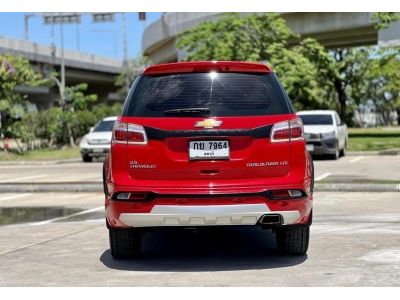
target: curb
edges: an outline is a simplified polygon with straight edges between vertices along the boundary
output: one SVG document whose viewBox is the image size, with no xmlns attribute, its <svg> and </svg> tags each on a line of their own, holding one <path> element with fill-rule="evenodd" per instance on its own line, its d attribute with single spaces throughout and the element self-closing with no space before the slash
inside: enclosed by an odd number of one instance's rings
<svg viewBox="0 0 400 300">
<path fill-rule="evenodd" d="M 0 166 L 25 165 L 46 165 L 63 164 L 80 162 L 83 160 L 79 158 L 74 158 L 72 159 L 57 160 L 43 161 L 0 161 Z"/>
<path fill-rule="evenodd" d="M 388 150 L 376 151 L 348 151 L 346 152 L 346 156 L 388 156 L 393 156 L 400 155 L 400 149 L 386 149 Z"/>
<path fill-rule="evenodd" d="M 42 193 L 53 192 L 58 193 L 71 192 L 75 193 L 86 192 L 103 192 L 103 188 L 102 183 L 90 183 L 86 184 L 78 183 L 80 184 L 66 183 L 57 183 L 51 184 L 47 183 L 45 184 L 41 183 L 35 184 L 16 184 L 11 183 L 9 184 L 0 184 L 0 193 Z"/>
<path fill-rule="evenodd" d="M 346 183 L 316 183 L 314 190 L 318 192 L 321 191 L 352 192 L 400 192 L 400 184 L 378 184 Z"/>
<path fill-rule="evenodd" d="M 70 183 L 40 184 L 0 184 L 0 193 L 42 193 L 53 192 L 57 193 L 70 192 L 76 193 L 85 192 L 103 192 L 103 188 L 101 183 L 74 184 Z M 316 183 L 314 191 L 319 192 L 393 192 L 400 192 L 400 184 L 361 184 L 353 183 L 355 184 L 341 183 Z"/>
</svg>

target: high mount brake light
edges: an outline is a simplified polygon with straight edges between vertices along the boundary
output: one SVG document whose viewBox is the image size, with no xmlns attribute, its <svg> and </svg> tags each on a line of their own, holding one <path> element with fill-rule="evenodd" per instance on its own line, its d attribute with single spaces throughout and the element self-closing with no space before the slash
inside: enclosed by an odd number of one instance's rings
<svg viewBox="0 0 400 300">
<path fill-rule="evenodd" d="M 115 143 L 119 143 L 136 144 L 140 145 L 141 144 L 147 144 L 147 136 L 145 130 L 142 126 L 134 124 L 132 124 L 124 122 L 116 121 L 114 125 L 113 134 L 113 142 Z"/>
<path fill-rule="evenodd" d="M 300 118 L 296 118 L 298 119 L 294 119 L 274 124 L 274 125 L 271 131 L 271 142 L 282 142 L 291 141 L 302 140 L 304 139 L 304 135 L 303 124 Z"/>
</svg>

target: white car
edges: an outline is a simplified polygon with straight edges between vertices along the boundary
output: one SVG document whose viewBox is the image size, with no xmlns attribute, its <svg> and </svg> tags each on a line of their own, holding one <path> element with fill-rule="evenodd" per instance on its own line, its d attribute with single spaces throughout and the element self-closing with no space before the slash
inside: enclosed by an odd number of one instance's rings
<svg viewBox="0 0 400 300">
<path fill-rule="evenodd" d="M 310 153 L 316 155 L 329 155 L 332 159 L 337 159 L 341 156 L 345 156 L 348 138 L 348 133 L 347 126 L 340 118 L 337 112 L 332 110 L 314 110 L 312 111 L 301 111 L 296 114 L 302 119 L 304 126 L 304 131 L 307 144 L 307 148 Z"/>
<path fill-rule="evenodd" d="M 82 160 L 85 162 L 91 162 L 93 159 L 93 157 L 105 157 L 110 149 L 111 143 L 112 132 L 114 123 L 117 117 L 108 117 L 103 119 L 90 129 L 90 132 L 83 137 L 80 142 L 79 147 L 80 145 Z"/>
</svg>

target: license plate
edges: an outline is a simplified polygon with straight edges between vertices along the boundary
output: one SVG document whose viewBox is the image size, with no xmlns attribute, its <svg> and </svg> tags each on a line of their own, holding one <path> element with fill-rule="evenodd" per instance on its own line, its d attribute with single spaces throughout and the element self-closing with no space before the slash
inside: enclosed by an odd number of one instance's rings
<svg viewBox="0 0 400 300">
<path fill-rule="evenodd" d="M 207 159 L 211 160 L 216 159 L 229 159 L 230 151 L 229 142 L 225 140 L 209 140 L 205 141 L 189 141 L 189 160 L 200 160 Z"/>
<path fill-rule="evenodd" d="M 308 151 L 314 151 L 314 145 L 312 144 L 307 144 L 306 147 Z"/>
<path fill-rule="evenodd" d="M 93 152 L 96 153 L 103 153 L 104 150 L 102 149 L 93 149 Z"/>
</svg>

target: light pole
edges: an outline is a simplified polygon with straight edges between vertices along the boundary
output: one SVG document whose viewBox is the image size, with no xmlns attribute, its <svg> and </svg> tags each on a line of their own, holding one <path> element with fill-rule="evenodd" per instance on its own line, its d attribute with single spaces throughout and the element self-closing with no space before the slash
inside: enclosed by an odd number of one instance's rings
<svg viewBox="0 0 400 300">
<path fill-rule="evenodd" d="M 65 77 L 65 70 L 64 47 L 64 35 L 63 24 L 79 24 L 81 19 L 81 15 L 77 13 L 44 13 L 43 16 L 44 24 L 53 26 L 55 24 L 60 24 L 60 37 L 61 41 L 60 58 L 61 80 L 59 88 L 60 92 L 60 103 L 63 107 L 65 104 L 65 94 L 64 96 L 66 82 Z"/>
<path fill-rule="evenodd" d="M 122 23 L 123 43 L 123 56 L 124 54 L 123 63 L 123 69 L 124 69 L 126 73 L 125 80 L 125 86 L 127 90 L 128 93 L 129 89 L 129 84 L 130 86 L 128 75 L 129 70 L 128 53 L 127 39 L 126 20 L 126 16 L 124 12 L 120 14 L 122 14 Z"/>
<path fill-rule="evenodd" d="M 61 46 L 61 82 L 60 99 L 63 104 L 64 106 L 65 104 L 65 69 L 64 50 L 64 41 L 63 24 L 64 23 L 60 22 L 60 28 Z"/>
<path fill-rule="evenodd" d="M 35 14 L 27 14 L 25 15 L 24 16 L 24 38 L 27 42 L 29 39 L 29 20 L 30 18 L 35 16 Z"/>
<path fill-rule="evenodd" d="M 61 80 L 59 80 L 55 77 L 52 78 L 57 85 L 59 89 L 60 99 L 60 105 L 63 110 L 67 110 L 66 100 L 65 95 L 65 88 L 66 84 L 65 75 L 65 70 L 64 47 L 64 35 L 63 24 L 79 24 L 80 22 L 81 15 L 76 13 L 44 13 L 43 16 L 44 24 L 49 25 L 59 24 L 60 25 L 61 53 L 61 60 L 60 64 L 61 74 Z M 72 131 L 69 123 L 67 121 L 66 126 L 69 137 L 71 147 L 74 148 L 75 146 L 74 140 L 72 135 Z"/>
</svg>

